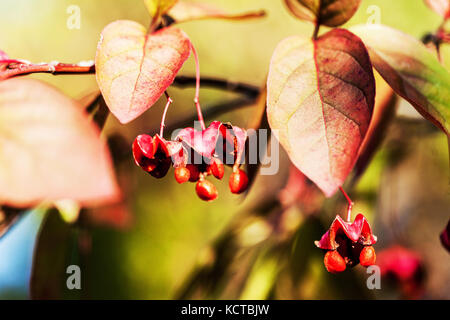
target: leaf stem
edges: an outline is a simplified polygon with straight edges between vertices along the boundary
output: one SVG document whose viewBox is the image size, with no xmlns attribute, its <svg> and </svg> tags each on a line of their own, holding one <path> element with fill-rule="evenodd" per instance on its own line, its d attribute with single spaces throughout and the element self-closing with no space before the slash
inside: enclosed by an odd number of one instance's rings
<svg viewBox="0 0 450 320">
<path fill-rule="evenodd" d="M 200 80 L 200 69 L 198 56 L 196 51 L 192 43 L 190 44 L 192 52 L 194 56 L 195 61 L 196 73 L 196 88 L 195 93 L 194 102 L 196 106 L 198 117 L 198 119 L 201 125 L 202 130 L 205 130 L 206 128 L 203 117 L 199 100 Z"/>
<path fill-rule="evenodd" d="M 167 112 L 169 107 L 173 101 L 169 95 L 167 91 L 164 92 L 167 99 L 167 102 L 164 109 L 163 115 L 161 120 L 160 129 L 160 137 L 162 138 L 163 136 L 165 124 L 165 120 Z"/>
<path fill-rule="evenodd" d="M 339 188 L 341 192 L 342 192 L 346 199 L 348 203 L 347 216 L 347 222 L 350 222 L 351 220 L 351 215 L 353 204 L 353 203 L 349 196 L 348 195 L 341 186 Z"/>
<path fill-rule="evenodd" d="M 315 26 L 312 37 L 313 40 L 316 40 L 317 39 L 320 27 L 320 22 L 318 21 L 316 21 Z"/>
</svg>

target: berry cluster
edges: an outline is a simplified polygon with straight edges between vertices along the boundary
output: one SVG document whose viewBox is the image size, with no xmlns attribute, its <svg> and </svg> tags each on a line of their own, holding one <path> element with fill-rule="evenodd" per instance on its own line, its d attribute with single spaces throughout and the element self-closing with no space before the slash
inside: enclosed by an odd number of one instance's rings
<svg viewBox="0 0 450 320">
<path fill-rule="evenodd" d="M 332 273 L 338 273 L 344 271 L 347 266 L 352 267 L 360 264 L 365 267 L 375 264 L 376 258 L 375 249 L 371 246 L 376 243 L 377 239 L 373 234 L 370 226 L 367 220 L 362 214 L 358 214 L 354 222 L 346 222 L 339 216 L 336 217 L 328 231 L 322 237 L 320 241 L 315 241 L 316 246 L 326 251 L 324 259 L 324 263 L 327 270 Z"/>
<path fill-rule="evenodd" d="M 171 165 L 175 168 L 174 172 L 175 180 L 179 183 L 196 182 L 196 192 L 200 199 L 207 201 L 215 200 L 218 196 L 218 191 L 212 182 L 206 180 L 207 175 L 211 175 L 220 180 L 224 177 L 224 164 L 231 165 L 233 170 L 229 180 L 229 187 L 232 193 L 239 194 L 246 190 L 248 183 L 248 178 L 245 172 L 239 168 L 242 160 L 247 136 L 246 131 L 238 127 L 216 121 L 212 121 L 209 127 L 200 131 L 190 127 L 182 129 L 176 136 L 174 141 L 168 141 L 157 134 L 153 137 L 143 134 L 136 137 L 132 147 L 134 158 L 137 165 L 156 178 L 161 178 L 166 175 Z"/>
</svg>

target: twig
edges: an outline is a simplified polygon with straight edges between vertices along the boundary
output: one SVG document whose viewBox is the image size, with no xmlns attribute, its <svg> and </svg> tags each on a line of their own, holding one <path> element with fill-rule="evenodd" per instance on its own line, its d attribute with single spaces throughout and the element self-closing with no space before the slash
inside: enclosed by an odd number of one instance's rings
<svg viewBox="0 0 450 320">
<path fill-rule="evenodd" d="M 253 85 L 237 82 L 229 81 L 225 79 L 222 79 L 210 77 L 206 77 L 202 76 L 201 81 L 201 85 L 208 87 L 216 88 L 245 95 L 250 98 L 255 98 L 259 95 L 260 89 L 259 87 Z M 183 88 L 184 87 L 191 86 L 195 85 L 196 77 L 184 76 L 177 76 L 174 81 L 173 85 Z"/>
<path fill-rule="evenodd" d="M 53 64 L 24 64 L 14 64 L 11 66 L 7 67 L 4 71 L 0 72 L 0 80 L 4 80 L 13 77 L 17 76 L 30 74 L 35 73 L 50 73 L 54 75 L 61 74 L 91 74 L 95 73 L 95 66 L 93 65 L 85 66 L 77 64 L 67 64 L 63 63 Z"/>
</svg>

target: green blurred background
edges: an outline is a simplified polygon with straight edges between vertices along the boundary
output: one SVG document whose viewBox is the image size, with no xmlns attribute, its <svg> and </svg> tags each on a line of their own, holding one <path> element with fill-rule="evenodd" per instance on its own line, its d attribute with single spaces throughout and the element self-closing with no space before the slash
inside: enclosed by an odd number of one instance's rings
<svg viewBox="0 0 450 320">
<path fill-rule="evenodd" d="M 172 179 L 155 180 L 136 167 L 130 155 L 118 167 L 132 217 L 132 224 L 120 229 L 98 225 L 88 226 L 90 249 L 83 256 L 74 258 L 82 264 L 83 290 L 75 297 L 84 298 L 166 299 L 179 297 L 198 298 L 272 298 L 295 299 L 338 298 L 396 298 L 398 293 L 383 289 L 373 293 L 365 287 L 365 271 L 360 267 L 341 276 L 330 276 L 322 266 L 322 253 L 313 247 L 313 243 L 336 213 L 335 205 L 342 200 L 339 195 L 328 201 L 320 218 L 306 217 L 298 207 L 283 215 L 288 227 L 282 232 L 275 232 L 265 199 L 273 198 L 286 181 L 288 164 L 284 155 L 279 175 L 259 178 L 246 200 L 229 194 L 226 181 L 218 185 L 220 197 L 213 203 L 204 203 L 196 197 L 193 184 L 179 185 Z M 412 107 L 403 102 L 399 109 L 399 116 L 389 132 L 386 142 L 351 195 L 357 203 L 355 212 L 363 211 L 375 224 L 375 232 L 380 240 L 379 248 L 396 242 L 411 247 L 423 254 L 428 270 L 425 298 L 450 298 L 450 257 L 440 246 L 438 235 L 448 221 L 450 204 L 447 140 L 416 114 Z M 120 19 L 131 19 L 148 26 L 150 19 L 142 0 L 1 0 L 0 5 L 0 48 L 13 57 L 38 62 L 55 60 L 68 63 L 93 59 L 101 30 L 110 22 Z M 181 28 L 189 35 L 199 54 L 202 75 L 219 77 L 260 86 L 264 84 L 271 55 L 278 42 L 292 34 L 311 35 L 313 26 L 291 17 L 280 0 L 204 0 L 233 13 L 264 9 L 268 17 L 246 21 L 207 20 L 180 24 Z M 379 8 L 381 23 L 398 28 L 418 38 L 438 27 L 441 19 L 423 4 L 422 0 L 364 0 L 357 13 L 346 26 L 364 23 L 374 14 L 367 9 L 374 5 Z M 121 135 L 129 146 L 137 134 L 156 132 L 164 102 L 160 102 L 128 126 L 121 126 L 115 118 L 109 117 L 104 132 L 105 136 Z M 78 99 L 96 90 L 97 86 L 93 75 L 66 76 L 32 75 L 56 86 L 73 98 Z M 167 119 L 169 125 L 193 112 L 193 89 L 170 88 L 169 92 L 174 100 Z M 205 116 L 209 107 L 234 98 L 235 94 L 205 88 L 200 91 Z M 246 127 L 255 112 L 255 108 L 246 108 L 241 111 L 221 114 L 218 119 Z M 72 4 L 81 8 L 81 28 L 69 30 L 65 24 L 70 14 L 65 11 Z M 0 298 L 26 298 L 28 294 L 25 286 L 8 291 L 0 284 Z M 194 75 L 194 64 L 190 58 L 179 74 Z M 446 67 L 450 67 L 450 50 L 444 47 L 443 54 Z M 9 252 L 0 259 L 15 259 Z M 72 297 L 74 293 L 63 293 L 63 297 Z M 26 282 L 27 272 L 20 269 Z M 29 268 L 30 260 L 22 262 Z"/>
</svg>

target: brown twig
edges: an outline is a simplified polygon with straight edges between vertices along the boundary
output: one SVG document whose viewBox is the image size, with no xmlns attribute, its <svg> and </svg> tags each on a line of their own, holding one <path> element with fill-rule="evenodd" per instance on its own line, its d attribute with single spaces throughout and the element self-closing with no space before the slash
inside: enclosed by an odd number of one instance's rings
<svg viewBox="0 0 450 320">
<path fill-rule="evenodd" d="M 237 82 L 229 81 L 229 80 L 210 77 L 201 77 L 201 85 L 203 86 L 221 89 L 228 91 L 242 94 L 252 99 L 256 98 L 259 95 L 260 89 L 259 87 L 253 85 Z M 196 79 L 195 77 L 187 76 L 177 76 L 174 81 L 173 85 L 183 88 L 183 87 L 195 85 Z"/>
<path fill-rule="evenodd" d="M 0 74 L 0 80 L 5 80 L 17 76 L 30 74 L 35 73 L 50 73 L 54 75 L 61 74 L 91 74 L 95 73 L 95 68 L 94 64 L 86 66 L 77 64 L 67 64 L 63 63 L 51 64 L 52 63 L 44 64 L 40 64 L 14 63 L 9 66 L 4 70 Z"/>
</svg>

